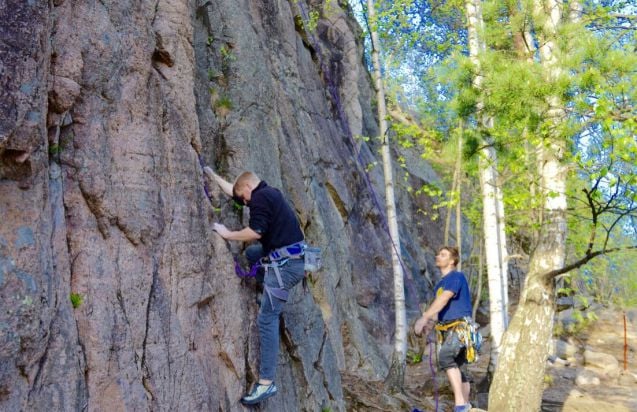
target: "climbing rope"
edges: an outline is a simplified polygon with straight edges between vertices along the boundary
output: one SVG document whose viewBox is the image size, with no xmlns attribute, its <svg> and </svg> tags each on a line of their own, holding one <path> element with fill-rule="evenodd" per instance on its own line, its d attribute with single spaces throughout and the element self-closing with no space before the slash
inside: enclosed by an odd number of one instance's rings
<svg viewBox="0 0 637 412">
<path fill-rule="evenodd" d="M 330 74 L 331 70 L 324 61 L 320 45 L 316 39 L 312 31 L 307 30 L 308 37 L 311 41 L 316 51 L 321 69 L 327 82 L 329 93 L 336 108 L 341 122 L 354 152 L 356 160 L 367 187 L 371 195 L 371 199 L 381 218 L 383 229 L 387 234 L 401 266 L 403 270 L 403 277 L 407 272 L 406 267 L 401 254 L 391 234 L 385 214 L 380 204 L 379 197 L 374 188 L 369 175 L 363 162 L 362 153 L 358 148 L 350 130 L 348 121 L 341 102 L 338 91 L 338 86 Z M 298 4 L 301 11 L 303 21 L 307 28 L 307 23 L 310 19 L 304 3 L 299 0 Z"/>
<path fill-rule="evenodd" d="M 362 172 L 361 173 L 371 195 L 372 202 L 377 210 L 383 224 L 383 228 L 389 238 L 403 271 L 403 277 L 407 272 L 406 267 L 399 249 L 391 235 L 386 216 L 380 204 L 379 198 L 363 163 L 362 153 L 358 148 L 353 138 L 338 92 L 338 87 L 332 78 L 329 67 L 325 64 L 319 43 L 312 32 L 308 30 L 308 35 L 314 45 L 321 69 L 325 76 L 328 86 L 328 90 L 333 102 L 337 109 L 338 115 L 354 152 L 357 163 Z M 235 271 L 239 277 L 250 277 L 253 272 L 256 273 L 254 265 L 249 272 L 244 271 L 240 266 L 237 259 L 235 257 Z M 309 21 L 308 13 L 303 2 L 298 2 L 304 23 Z M 203 179 L 204 191 L 208 200 L 212 202 L 212 200 L 205 177 Z M 201 156 L 198 152 L 197 155 L 202 171 L 205 165 Z"/>
<path fill-rule="evenodd" d="M 250 270 L 248 271 L 244 270 L 241 266 L 239 262 L 239 260 L 237 256 L 234 257 L 235 268 L 235 272 L 238 277 L 241 278 L 255 277 L 257 273 L 257 271 L 260 266 L 258 262 L 251 266 Z"/>
<path fill-rule="evenodd" d="M 205 176 L 205 172 L 203 172 L 205 165 L 203 161 L 202 156 L 198 153 L 197 152 L 198 159 L 202 170 L 203 182 L 204 191 L 207 198 L 210 202 L 212 202 L 212 198 L 209 192 L 209 190 Z"/>
<path fill-rule="evenodd" d="M 429 363 L 430 369 L 432 376 L 434 388 L 435 408 L 435 412 L 438 412 L 439 402 L 438 391 L 435 368 L 433 364 L 433 339 L 431 339 L 431 333 L 427 336 L 427 340 L 429 347 Z"/>
</svg>

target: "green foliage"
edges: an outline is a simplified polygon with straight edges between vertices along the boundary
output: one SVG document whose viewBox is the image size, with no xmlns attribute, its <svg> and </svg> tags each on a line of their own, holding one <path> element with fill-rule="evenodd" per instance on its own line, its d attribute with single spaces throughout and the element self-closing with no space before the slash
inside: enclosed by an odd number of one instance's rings
<svg viewBox="0 0 637 412">
<path fill-rule="evenodd" d="M 240 212 L 243 210 L 243 205 L 237 202 L 233 201 L 232 202 L 232 206 L 234 211 L 239 213 Z"/>
<path fill-rule="evenodd" d="M 555 326 L 553 332 L 553 336 L 563 338 L 571 336 L 577 336 L 594 323 L 598 318 L 594 312 L 590 311 L 581 311 L 575 310 L 573 313 L 573 319 L 569 322 L 565 324 L 559 321 Z"/>
<path fill-rule="evenodd" d="M 76 309 L 83 303 L 83 299 L 82 295 L 78 293 L 72 292 L 70 295 L 70 300 L 73 308 Z"/>
<path fill-rule="evenodd" d="M 615 305 L 626 308 L 631 307 L 637 307 L 637 273 L 635 269 L 637 265 L 637 255 L 632 249 L 602 256 L 590 261 L 570 274 L 572 287 L 579 294 L 575 296 L 592 296 L 596 302 L 606 305 Z M 573 228 L 569 233 L 569 248 L 573 256 L 582 255 L 590 240 L 586 232 Z M 613 235 L 609 240 L 607 247 L 614 248 L 625 247 L 634 244 L 634 234 L 622 231 Z M 603 239 L 597 239 L 594 248 L 602 248 Z M 578 224 L 570 220 L 571 227 Z"/>
<path fill-rule="evenodd" d="M 370 141 L 370 137 L 366 136 L 359 135 L 355 135 L 354 138 L 356 140 L 360 140 L 364 142 L 368 142 Z"/>
<path fill-rule="evenodd" d="M 225 73 L 229 70 L 232 63 L 236 61 L 236 57 L 232 51 L 230 45 L 224 45 L 220 48 L 221 60 L 221 64 L 223 72 Z"/>
<path fill-rule="evenodd" d="M 213 68 L 209 68 L 207 73 L 209 82 L 210 81 L 213 81 L 223 76 L 223 74 Z"/>
<path fill-rule="evenodd" d="M 49 146 L 49 154 L 52 155 L 57 155 L 61 153 L 61 146 L 58 144 L 53 144 Z"/>
<path fill-rule="evenodd" d="M 411 365 L 416 364 L 422 362 L 422 355 L 418 353 L 408 350 L 406 356 L 406 362 Z"/>
<path fill-rule="evenodd" d="M 303 29 L 308 33 L 315 33 L 318 25 L 319 20 L 323 17 L 327 16 L 332 13 L 334 9 L 333 0 L 326 0 L 323 2 L 321 2 L 316 5 L 310 5 L 311 9 L 307 11 L 307 16 L 301 16 L 300 18 Z M 302 8 L 307 7 L 304 5 L 299 5 L 299 2 L 297 1 L 297 5 Z"/>
<path fill-rule="evenodd" d="M 554 380 L 552 376 L 548 374 L 545 374 L 543 380 L 544 384 L 547 386 L 551 386 L 554 382 Z"/>
<path fill-rule="evenodd" d="M 228 96 L 221 96 L 216 100 L 215 104 L 215 108 L 221 108 L 229 110 L 233 110 L 233 104 L 231 100 Z"/>
<path fill-rule="evenodd" d="M 481 208 L 478 181 L 479 154 L 488 144 L 497 150 L 499 179 L 503 187 L 507 235 L 528 254 L 532 253 L 546 218 L 541 187 L 539 149 L 557 144 L 566 148 L 562 160 L 568 167 L 569 230 L 567 263 L 580 258 L 591 251 L 634 246 L 637 238 L 637 142 L 637 60 L 634 9 L 629 8 L 632 18 L 622 20 L 619 16 L 626 14 L 626 2 L 582 3 L 584 9 L 580 20 L 571 22 L 565 16 L 555 37 L 541 29 L 546 22 L 545 15 L 536 13 L 530 0 L 519 2 L 483 1 L 484 30 L 480 33 L 485 44 L 477 66 L 467 56 L 465 2 L 428 2 L 412 0 L 378 3 L 377 20 L 369 23 L 380 31 L 384 55 L 389 105 L 415 114 L 409 122 L 394 122 L 391 127 L 401 147 L 417 146 L 443 179 L 439 187 L 407 188 L 414 194 L 432 197 L 440 209 L 461 200 L 463 212 L 477 228 L 481 226 Z M 637 279 L 630 267 L 637 267 L 636 253 L 629 251 L 597 258 L 576 271 L 586 288 L 570 286 L 575 296 L 593 295 L 598 301 L 637 305 Z M 565 53 L 556 54 L 555 67 L 545 64 L 537 50 L 524 50 L 524 32 L 535 39 L 527 44 L 533 47 L 551 40 Z M 459 139 L 463 139 L 463 196 L 448 191 Z M 473 84 L 478 75 L 481 81 L 479 89 Z M 365 14 L 364 4 L 359 10 L 360 16 Z M 559 109 L 557 122 L 553 112 Z"/>
<path fill-rule="evenodd" d="M 304 26 L 305 30 L 312 33 L 316 31 L 317 26 L 320 15 L 320 12 L 317 10 L 312 10 L 308 12 L 309 16 L 308 21 L 304 21 Z"/>
</svg>

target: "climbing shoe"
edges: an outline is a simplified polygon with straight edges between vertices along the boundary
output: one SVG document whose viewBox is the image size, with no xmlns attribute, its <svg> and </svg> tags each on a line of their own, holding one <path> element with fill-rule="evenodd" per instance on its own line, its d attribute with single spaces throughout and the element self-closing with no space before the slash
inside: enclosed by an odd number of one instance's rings
<svg viewBox="0 0 637 412">
<path fill-rule="evenodd" d="M 273 383 L 266 385 L 262 385 L 257 383 L 254 387 L 251 393 L 241 398 L 241 403 L 248 405 L 253 405 L 261 402 L 275 395 L 277 391 L 277 386 Z"/>
<path fill-rule="evenodd" d="M 471 404 L 469 403 L 467 404 L 454 406 L 454 412 L 469 412 L 472 408 Z"/>
</svg>

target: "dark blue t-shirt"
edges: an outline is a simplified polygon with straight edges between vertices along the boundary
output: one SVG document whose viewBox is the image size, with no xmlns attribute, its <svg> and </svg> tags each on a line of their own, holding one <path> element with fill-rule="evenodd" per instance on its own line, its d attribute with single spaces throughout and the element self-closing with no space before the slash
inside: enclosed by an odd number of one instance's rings
<svg viewBox="0 0 637 412">
<path fill-rule="evenodd" d="M 266 254 L 278 248 L 296 243 L 304 240 L 304 236 L 300 228 L 300 225 L 294 212 L 278 189 L 268 186 L 265 181 L 261 181 L 257 187 L 251 192 L 251 199 L 247 206 L 250 208 L 250 216 L 249 227 L 253 230 L 261 235 L 260 241 Z"/>
<path fill-rule="evenodd" d="M 458 271 L 452 271 L 442 278 L 435 286 L 435 294 L 437 298 L 444 291 L 450 291 L 455 294 L 449 301 L 447 305 L 438 313 L 438 322 L 446 322 L 467 316 L 471 316 L 472 312 L 470 290 L 464 274 Z"/>
</svg>

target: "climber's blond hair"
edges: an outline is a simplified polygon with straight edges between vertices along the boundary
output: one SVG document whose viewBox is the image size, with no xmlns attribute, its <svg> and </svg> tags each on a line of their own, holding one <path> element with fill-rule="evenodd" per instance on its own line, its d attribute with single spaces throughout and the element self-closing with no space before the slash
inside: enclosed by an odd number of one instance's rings
<svg viewBox="0 0 637 412">
<path fill-rule="evenodd" d="M 246 171 L 237 177 L 234 183 L 233 188 L 233 195 L 237 197 L 237 189 L 243 185 L 249 183 L 255 187 L 260 183 L 259 177 L 254 173 L 250 171 Z"/>
</svg>

